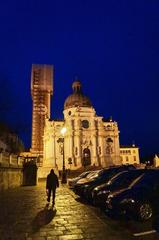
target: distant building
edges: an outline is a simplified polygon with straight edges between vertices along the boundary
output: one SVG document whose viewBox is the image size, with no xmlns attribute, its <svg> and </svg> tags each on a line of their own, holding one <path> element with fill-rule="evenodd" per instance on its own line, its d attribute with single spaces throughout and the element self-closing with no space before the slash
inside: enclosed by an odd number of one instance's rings
<svg viewBox="0 0 159 240">
<path fill-rule="evenodd" d="M 153 160 L 153 166 L 155 167 L 159 167 L 159 158 L 157 154 L 155 154 L 155 156 Z"/>
<path fill-rule="evenodd" d="M 139 148 L 134 145 L 130 146 L 120 146 L 120 153 L 122 164 L 140 164 L 139 152 Z"/>
<path fill-rule="evenodd" d="M 89 98 L 83 94 L 80 81 L 75 81 L 72 86 L 74 92 L 66 98 L 64 105 L 64 120 L 50 120 L 48 117 L 45 122 L 44 133 L 44 144 L 43 161 L 42 166 L 39 170 L 39 177 L 45 177 L 48 172 L 51 168 L 57 168 L 61 170 L 63 166 L 63 156 L 64 158 L 66 168 L 76 169 L 85 166 L 91 165 L 104 167 L 112 165 L 125 164 L 130 164 L 139 163 L 139 152 L 137 147 L 120 148 L 119 139 L 119 133 L 118 124 L 110 118 L 105 120 L 102 116 L 97 116 L 95 111 Z M 62 136 L 61 129 L 65 127 L 66 132 Z M 64 145 L 64 152 L 63 149 L 63 143 Z"/>
</svg>

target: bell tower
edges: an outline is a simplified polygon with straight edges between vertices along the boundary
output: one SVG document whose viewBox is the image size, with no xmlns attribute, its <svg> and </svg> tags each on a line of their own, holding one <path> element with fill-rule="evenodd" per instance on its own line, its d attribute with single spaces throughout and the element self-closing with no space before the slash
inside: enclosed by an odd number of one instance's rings
<svg viewBox="0 0 159 240">
<path fill-rule="evenodd" d="M 32 64 L 31 81 L 31 86 L 32 106 L 32 136 L 31 153 L 42 157 L 43 155 L 43 137 L 44 133 L 45 117 L 50 118 L 51 95 L 53 95 L 53 66 L 51 65 Z"/>
</svg>

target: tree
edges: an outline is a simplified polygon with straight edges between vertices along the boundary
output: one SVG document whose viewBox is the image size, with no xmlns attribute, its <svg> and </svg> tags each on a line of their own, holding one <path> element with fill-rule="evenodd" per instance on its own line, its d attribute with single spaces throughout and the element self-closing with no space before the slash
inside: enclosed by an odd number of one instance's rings
<svg viewBox="0 0 159 240">
<path fill-rule="evenodd" d="M 5 124 L 1 122 L 0 123 L 0 139 L 8 146 L 8 150 L 12 153 L 19 153 L 23 151 L 24 151 L 24 145 L 21 140 L 16 133 L 12 130 Z"/>
</svg>

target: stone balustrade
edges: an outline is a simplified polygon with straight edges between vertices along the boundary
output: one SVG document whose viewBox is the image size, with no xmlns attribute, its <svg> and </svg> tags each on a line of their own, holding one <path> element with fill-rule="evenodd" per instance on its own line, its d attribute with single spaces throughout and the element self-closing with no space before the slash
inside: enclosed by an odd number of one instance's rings
<svg viewBox="0 0 159 240">
<path fill-rule="evenodd" d="M 0 153 L 0 192 L 7 189 L 21 186 L 23 182 L 23 163 L 24 159 L 23 158 L 18 156 L 18 155 L 6 153 Z"/>
</svg>

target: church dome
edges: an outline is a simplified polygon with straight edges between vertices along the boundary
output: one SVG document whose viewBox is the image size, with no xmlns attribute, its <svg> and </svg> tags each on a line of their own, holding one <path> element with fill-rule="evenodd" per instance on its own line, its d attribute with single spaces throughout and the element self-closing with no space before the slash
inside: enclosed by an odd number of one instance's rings
<svg viewBox="0 0 159 240">
<path fill-rule="evenodd" d="M 91 101 L 90 100 L 87 96 L 83 95 L 81 87 L 81 84 L 79 80 L 75 80 L 77 81 L 74 81 L 72 85 L 73 93 L 66 98 L 64 105 L 64 109 L 67 109 L 73 107 L 92 107 Z"/>
</svg>

